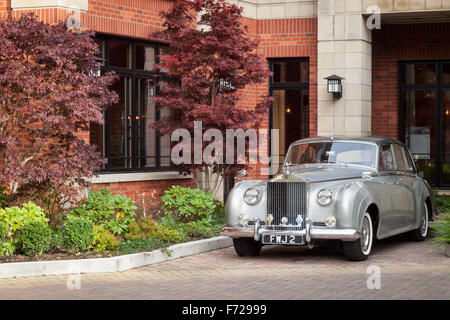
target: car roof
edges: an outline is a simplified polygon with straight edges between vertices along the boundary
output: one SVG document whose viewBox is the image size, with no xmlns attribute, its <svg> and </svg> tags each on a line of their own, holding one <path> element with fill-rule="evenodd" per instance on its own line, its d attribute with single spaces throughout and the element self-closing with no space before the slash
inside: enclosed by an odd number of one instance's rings
<svg viewBox="0 0 450 320">
<path fill-rule="evenodd" d="M 402 142 L 397 139 L 389 137 L 383 136 L 334 136 L 333 138 L 329 137 L 321 136 L 316 136 L 297 140 L 290 145 L 294 145 L 300 143 L 324 142 L 339 141 L 346 141 L 365 142 L 374 143 L 378 145 L 389 143 L 396 143 L 400 144 L 404 146 Z"/>
</svg>

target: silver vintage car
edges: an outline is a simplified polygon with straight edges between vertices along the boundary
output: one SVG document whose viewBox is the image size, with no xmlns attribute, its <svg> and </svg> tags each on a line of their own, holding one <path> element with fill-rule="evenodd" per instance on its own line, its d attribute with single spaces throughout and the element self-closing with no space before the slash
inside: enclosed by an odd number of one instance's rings
<svg viewBox="0 0 450 320">
<path fill-rule="evenodd" d="M 374 237 L 381 239 L 407 232 L 411 240 L 418 241 L 424 240 L 428 231 L 428 221 L 432 219 L 435 211 L 431 189 L 427 182 L 418 175 L 410 153 L 403 143 L 395 139 L 384 137 L 339 138 L 313 137 L 294 142 L 290 146 L 280 172 L 268 180 L 245 180 L 236 184 L 229 194 L 226 207 L 227 225 L 220 234 L 232 237 L 236 253 L 240 256 L 257 256 L 260 252 L 262 245 L 306 245 L 311 247 L 324 240 L 342 240 L 345 255 L 350 260 L 366 260 L 370 254 Z"/>
</svg>

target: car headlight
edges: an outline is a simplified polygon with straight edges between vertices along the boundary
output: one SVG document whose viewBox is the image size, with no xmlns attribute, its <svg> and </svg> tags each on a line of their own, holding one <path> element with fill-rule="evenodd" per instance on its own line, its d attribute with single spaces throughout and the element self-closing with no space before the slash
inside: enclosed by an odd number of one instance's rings
<svg viewBox="0 0 450 320">
<path fill-rule="evenodd" d="M 332 197 L 333 193 L 330 189 L 326 188 L 324 188 L 319 191 L 317 195 L 317 201 L 320 205 L 325 206 L 329 205 L 332 201 Z"/>
<path fill-rule="evenodd" d="M 243 198 L 246 203 L 250 205 L 254 205 L 259 202 L 260 198 L 260 193 L 257 189 L 253 188 L 249 188 L 251 189 L 246 190 L 244 194 Z"/>
</svg>

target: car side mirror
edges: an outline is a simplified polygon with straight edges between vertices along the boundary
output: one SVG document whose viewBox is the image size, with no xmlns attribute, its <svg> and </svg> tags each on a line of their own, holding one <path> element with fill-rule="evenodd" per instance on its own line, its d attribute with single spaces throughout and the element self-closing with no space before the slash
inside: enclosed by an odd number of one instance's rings
<svg viewBox="0 0 450 320">
<path fill-rule="evenodd" d="M 237 172 L 236 177 L 239 178 L 247 176 L 247 174 L 246 170 L 241 170 Z"/>
</svg>

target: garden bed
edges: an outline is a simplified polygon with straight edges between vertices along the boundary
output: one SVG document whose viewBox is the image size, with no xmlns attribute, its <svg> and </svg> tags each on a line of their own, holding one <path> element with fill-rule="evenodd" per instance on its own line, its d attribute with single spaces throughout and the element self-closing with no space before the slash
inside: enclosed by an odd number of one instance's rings
<svg viewBox="0 0 450 320">
<path fill-rule="evenodd" d="M 141 194 L 136 197 L 110 193 L 110 189 L 91 190 L 88 195 L 73 207 L 57 214 L 57 219 L 51 219 L 55 215 L 31 201 L 20 206 L 5 206 L 0 209 L 0 264 L 4 263 L 73 260 L 99 258 L 107 258 L 156 250 L 164 252 L 167 247 L 192 241 L 208 239 L 219 235 L 220 228 L 224 223 L 224 204 L 213 198 L 211 193 L 196 189 L 173 186 L 157 201 L 148 194 Z M 160 211 L 154 219 L 148 212 Z M 161 202 L 160 207 L 155 204 Z"/>
<path fill-rule="evenodd" d="M 175 244 L 166 244 L 165 246 L 161 246 L 147 247 L 140 250 L 117 251 L 93 252 L 90 251 L 86 252 L 72 253 L 62 250 L 55 250 L 39 255 L 23 255 L 17 254 L 0 257 L 0 263 L 28 262 L 43 261 L 77 260 L 82 259 L 105 258 L 119 256 L 133 253 L 148 252 L 154 250 L 167 248 L 169 246 Z M 206 238 L 192 238 L 187 241 L 182 243 L 192 242 L 193 241 L 205 239 L 210 239 L 214 237 L 219 235 L 219 234 Z"/>
</svg>

